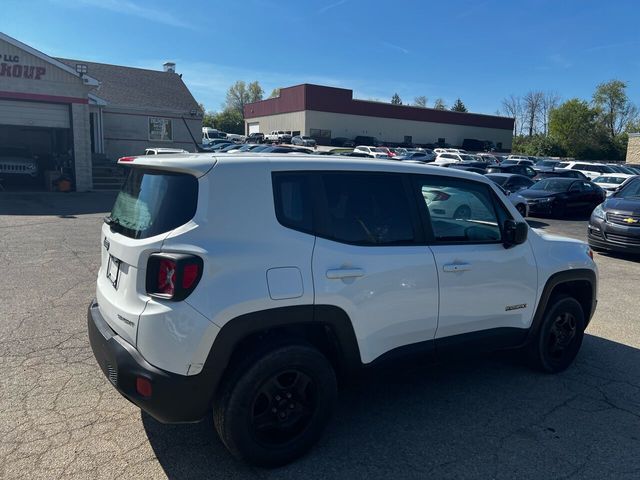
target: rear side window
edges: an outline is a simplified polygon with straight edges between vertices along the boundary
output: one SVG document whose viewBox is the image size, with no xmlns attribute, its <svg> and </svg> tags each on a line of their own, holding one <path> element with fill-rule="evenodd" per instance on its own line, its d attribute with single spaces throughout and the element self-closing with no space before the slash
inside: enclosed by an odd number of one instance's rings
<svg viewBox="0 0 640 480">
<path fill-rule="evenodd" d="M 403 176 L 394 174 L 360 173 L 350 172 L 321 173 L 327 209 L 327 222 L 318 230 L 318 235 L 340 242 L 368 246 L 387 246 L 413 244 L 417 240 L 412 217 L 412 210 L 407 190 L 404 185 Z"/>
<path fill-rule="evenodd" d="M 312 234 L 313 234 L 313 214 L 311 200 L 312 196 L 311 194 L 310 175 L 305 173 L 274 173 L 273 177 L 274 197 L 276 216 L 280 224 L 286 227 Z"/>
<path fill-rule="evenodd" d="M 197 206 L 198 182 L 194 176 L 185 174 L 136 168 L 132 168 L 116 200 L 110 216 L 112 220 L 111 228 L 127 237 L 141 239 L 168 232 L 190 221 L 195 214 Z"/>
</svg>

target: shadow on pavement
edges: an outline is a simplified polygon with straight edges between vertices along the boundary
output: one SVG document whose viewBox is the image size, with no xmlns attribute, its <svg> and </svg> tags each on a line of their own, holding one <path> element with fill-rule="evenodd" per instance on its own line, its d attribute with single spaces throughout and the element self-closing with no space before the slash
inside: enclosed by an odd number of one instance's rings
<svg viewBox="0 0 640 480">
<path fill-rule="evenodd" d="M 68 193 L 46 192 L 25 193 L 11 192 L 0 192 L 0 215 L 43 216 L 55 215 L 61 218 L 73 218 L 78 215 L 110 212 L 118 192 L 74 192 Z"/>
<path fill-rule="evenodd" d="M 633 478 L 640 470 L 640 350 L 588 334 L 576 364 L 560 375 L 546 375 L 526 369 L 513 353 L 494 354 L 468 362 L 428 367 L 414 364 L 410 368 L 376 371 L 341 392 L 338 409 L 323 439 L 307 456 L 288 466 L 273 470 L 256 469 L 233 460 L 217 437 L 211 418 L 193 425 L 162 425 L 143 413 L 142 420 L 152 448 L 170 479 L 296 478 L 556 478 L 574 476 L 581 478 Z"/>
</svg>

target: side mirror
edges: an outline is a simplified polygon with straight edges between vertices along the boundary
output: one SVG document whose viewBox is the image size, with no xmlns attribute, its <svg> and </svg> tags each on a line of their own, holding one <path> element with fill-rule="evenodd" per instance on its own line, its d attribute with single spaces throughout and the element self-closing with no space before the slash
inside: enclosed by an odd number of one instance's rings
<svg viewBox="0 0 640 480">
<path fill-rule="evenodd" d="M 521 222 L 511 219 L 506 219 L 503 228 L 503 243 L 505 248 L 509 248 L 516 245 L 523 244 L 527 240 L 529 225 L 525 222 Z"/>
</svg>

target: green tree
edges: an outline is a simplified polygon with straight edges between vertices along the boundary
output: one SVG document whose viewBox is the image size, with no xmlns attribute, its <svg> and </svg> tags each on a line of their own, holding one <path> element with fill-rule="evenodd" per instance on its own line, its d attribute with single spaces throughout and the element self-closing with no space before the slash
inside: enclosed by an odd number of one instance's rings
<svg viewBox="0 0 640 480">
<path fill-rule="evenodd" d="M 626 130 L 628 124 L 635 122 L 638 117 L 638 109 L 629 99 L 626 92 L 627 84 L 619 80 L 611 80 L 598 85 L 593 95 L 593 103 L 598 111 L 598 118 L 604 127 L 611 140 Z"/>
<path fill-rule="evenodd" d="M 280 96 L 280 88 L 274 88 L 268 98 L 275 98 Z"/>
<path fill-rule="evenodd" d="M 213 128 L 213 123 L 215 115 L 215 112 L 207 111 L 203 103 L 199 103 L 199 106 L 203 116 L 202 123 L 203 127 L 209 127 Z"/>
<path fill-rule="evenodd" d="M 391 104 L 396 105 L 402 105 L 402 101 L 398 93 L 394 93 L 394 94 L 391 99 Z"/>
<path fill-rule="evenodd" d="M 460 98 L 456 98 L 458 99 L 453 103 L 455 104 L 451 107 L 451 111 L 460 112 L 468 112 L 468 110 Z"/>
<path fill-rule="evenodd" d="M 443 99 L 441 98 L 437 98 L 434 103 L 434 104 L 433 108 L 439 110 L 446 110 L 446 105 Z"/>
<path fill-rule="evenodd" d="M 565 102 L 550 112 L 549 125 L 549 134 L 552 140 L 565 152 L 567 156 L 585 159 L 593 159 L 602 156 L 601 139 L 601 131 L 597 122 L 598 112 L 585 101 L 575 98 Z"/>
<path fill-rule="evenodd" d="M 243 116 L 237 109 L 227 108 L 214 116 L 213 123 L 213 127 L 224 132 L 238 134 L 244 134 L 244 121 Z"/>
<path fill-rule="evenodd" d="M 425 96 L 416 96 L 414 100 L 414 106 L 425 108 L 427 105 L 427 97 Z"/>
<path fill-rule="evenodd" d="M 541 156 L 565 156 L 565 151 L 564 150 L 555 139 L 547 135 L 539 134 L 532 135 L 534 136 L 522 135 L 514 137 L 512 147 L 513 152 L 515 152 L 526 155 Z"/>
<path fill-rule="evenodd" d="M 243 116 L 244 104 L 251 103 L 262 100 L 264 92 L 262 88 L 257 81 L 252 82 L 248 84 L 241 80 L 234 83 L 227 92 L 226 97 L 226 101 L 224 105 L 225 110 L 230 109 L 237 111 Z"/>
</svg>

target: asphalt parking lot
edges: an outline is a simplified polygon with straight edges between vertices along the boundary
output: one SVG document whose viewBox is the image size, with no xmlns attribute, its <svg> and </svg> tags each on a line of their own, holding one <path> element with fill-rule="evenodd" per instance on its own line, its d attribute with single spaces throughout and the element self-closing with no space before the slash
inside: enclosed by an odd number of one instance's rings
<svg viewBox="0 0 640 480">
<path fill-rule="evenodd" d="M 536 479 L 549 478 L 640 479 L 640 328 L 639 307 L 640 264 L 637 259 L 597 254 L 600 271 L 599 305 L 576 364 L 561 375 L 551 376 L 527 370 L 512 354 L 495 354 L 470 361 L 436 366 L 413 364 L 394 371 L 375 371 L 342 392 L 335 417 L 322 440 L 310 454 L 290 466 L 271 471 L 251 468 L 232 460 L 215 435 L 210 419 L 194 425 L 161 425 L 116 394 L 95 363 L 86 335 L 86 308 L 94 294 L 94 283 L 99 264 L 99 231 L 103 216 L 111 207 L 113 194 L 80 193 L 72 194 L 0 194 L 0 474 L 0 478 L 131 478 L 214 479 L 383 478 Z M 580 218 L 567 221 L 532 219 L 533 227 L 584 239 L 586 221 Z"/>
</svg>

